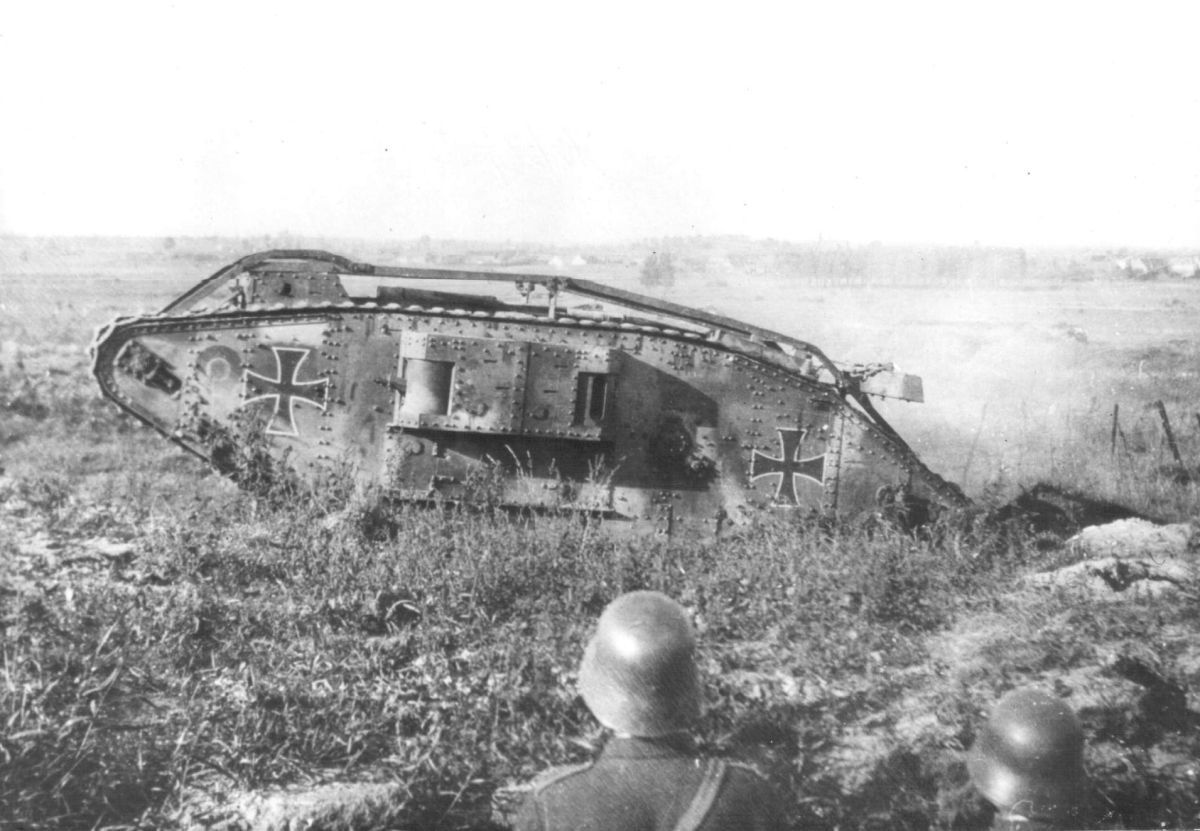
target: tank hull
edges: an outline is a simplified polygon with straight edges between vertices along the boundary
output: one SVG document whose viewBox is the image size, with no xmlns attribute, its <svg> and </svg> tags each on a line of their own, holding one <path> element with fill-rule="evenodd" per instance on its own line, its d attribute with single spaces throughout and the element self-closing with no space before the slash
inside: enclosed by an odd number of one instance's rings
<svg viewBox="0 0 1200 831">
<path fill-rule="evenodd" d="M 615 316 L 578 317 L 552 306 L 527 310 L 468 296 L 455 307 L 455 295 L 412 295 L 387 303 L 388 291 L 368 300 L 350 298 L 341 283 L 345 267 L 299 257 L 266 259 L 271 268 L 244 268 L 226 281 L 230 300 L 214 290 L 176 302 L 160 315 L 116 321 L 99 334 L 95 347 L 95 375 L 108 397 L 176 442 L 222 469 L 251 442 L 267 457 L 313 483 L 340 475 L 400 500 L 423 502 L 462 501 L 543 510 L 587 512 L 646 530 L 715 532 L 769 511 L 810 512 L 845 518 L 896 504 L 896 496 L 943 509 L 966 504 L 957 489 L 926 468 L 845 377 L 814 369 L 811 353 L 784 352 L 722 328 Z"/>
</svg>

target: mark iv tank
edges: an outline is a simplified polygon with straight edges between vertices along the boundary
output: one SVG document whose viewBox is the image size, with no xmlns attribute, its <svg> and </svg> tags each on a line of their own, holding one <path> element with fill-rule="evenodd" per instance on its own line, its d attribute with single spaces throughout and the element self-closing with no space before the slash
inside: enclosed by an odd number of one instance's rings
<svg viewBox="0 0 1200 831">
<path fill-rule="evenodd" d="M 920 514 L 968 505 L 960 490 L 928 469 L 876 411 L 871 395 L 921 401 L 921 380 L 881 366 L 841 367 L 808 343 L 722 316 L 569 277 L 374 266 L 319 251 L 296 250 L 249 255 L 195 286 L 156 315 L 119 319 L 100 330 L 94 346 L 94 371 L 106 396 L 175 442 L 229 473 L 248 448 L 314 482 L 341 471 L 400 500 L 433 503 L 482 500 L 516 508 L 581 511 L 648 529 L 713 533 L 768 510 L 809 511 L 843 518 L 897 507 Z M 460 286 L 483 283 L 511 294 L 510 300 L 460 291 Z"/>
</svg>

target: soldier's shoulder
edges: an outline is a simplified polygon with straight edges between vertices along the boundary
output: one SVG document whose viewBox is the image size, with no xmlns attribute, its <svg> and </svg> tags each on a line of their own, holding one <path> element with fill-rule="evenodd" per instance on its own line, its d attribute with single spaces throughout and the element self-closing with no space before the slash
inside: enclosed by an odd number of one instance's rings
<svg viewBox="0 0 1200 831">
<path fill-rule="evenodd" d="M 781 795 L 775 786 L 757 768 L 743 763 L 730 761 L 726 763 L 727 772 L 725 776 L 726 790 L 730 797 L 745 799 L 762 803 L 764 807 L 775 808 L 782 804 Z"/>
<path fill-rule="evenodd" d="M 773 785 L 752 766 L 726 759 L 722 766 L 719 791 L 712 796 L 712 803 L 703 828 L 736 828 L 748 831 L 766 831 L 784 827 L 785 815 L 784 803 Z"/>
<path fill-rule="evenodd" d="M 592 763 L 582 763 L 582 764 L 555 766 L 544 771 L 534 778 L 531 784 L 530 791 L 531 795 L 537 795 L 556 785 L 585 772 L 592 767 Z"/>
</svg>

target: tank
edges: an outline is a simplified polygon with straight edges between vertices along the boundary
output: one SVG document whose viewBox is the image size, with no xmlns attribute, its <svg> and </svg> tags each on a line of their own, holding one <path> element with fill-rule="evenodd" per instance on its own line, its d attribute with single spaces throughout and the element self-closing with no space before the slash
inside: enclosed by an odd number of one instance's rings
<svg viewBox="0 0 1200 831">
<path fill-rule="evenodd" d="M 921 380 L 883 365 L 849 366 L 834 362 L 812 344 L 738 320 L 573 277 L 370 265 L 321 251 L 279 250 L 246 256 L 196 285 L 155 315 L 120 318 L 99 330 L 93 346 L 94 373 L 107 397 L 178 445 L 250 485 L 252 467 L 324 487 L 337 481 L 375 490 L 390 499 L 424 504 L 479 503 L 519 510 L 580 512 L 636 530 L 713 534 L 771 512 L 805 512 L 840 519 L 881 512 L 922 519 L 969 504 L 959 488 L 930 470 L 876 410 L 873 397 L 922 400 Z"/>
</svg>

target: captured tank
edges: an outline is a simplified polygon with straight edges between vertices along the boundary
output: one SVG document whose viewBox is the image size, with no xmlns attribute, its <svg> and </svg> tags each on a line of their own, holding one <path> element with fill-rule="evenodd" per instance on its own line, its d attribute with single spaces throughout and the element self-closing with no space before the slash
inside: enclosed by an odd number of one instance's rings
<svg viewBox="0 0 1200 831">
<path fill-rule="evenodd" d="M 155 315 L 120 318 L 100 330 L 93 347 L 94 372 L 106 396 L 171 440 L 247 483 L 247 461 L 321 485 L 347 479 L 398 500 L 423 503 L 478 502 L 518 509 L 583 512 L 645 530 L 715 532 L 769 511 L 808 512 L 841 519 L 878 511 L 916 520 L 969 504 L 960 490 L 927 468 L 873 406 L 872 396 L 922 400 L 921 380 L 883 365 L 844 367 L 803 341 L 726 317 L 572 277 L 369 265 L 321 251 L 279 250 L 247 256 L 198 284 Z"/>
</svg>

